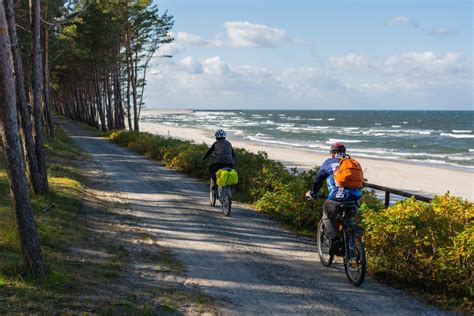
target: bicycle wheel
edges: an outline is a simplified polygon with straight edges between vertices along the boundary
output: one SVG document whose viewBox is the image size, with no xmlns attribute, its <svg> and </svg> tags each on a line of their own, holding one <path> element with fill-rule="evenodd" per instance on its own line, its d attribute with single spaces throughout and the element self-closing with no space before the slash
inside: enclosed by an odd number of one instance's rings
<svg viewBox="0 0 474 316">
<path fill-rule="evenodd" d="M 211 206 L 215 206 L 217 197 L 217 190 L 212 188 L 212 182 L 211 180 L 210 189 L 210 204 Z"/>
<path fill-rule="evenodd" d="M 365 247 L 361 237 L 357 235 L 352 232 L 346 233 L 347 239 L 345 243 L 345 247 L 344 266 L 346 275 L 350 283 L 355 286 L 360 286 L 363 282 L 365 277 L 366 271 L 366 262 Z"/>
<path fill-rule="evenodd" d="M 332 264 L 334 257 L 334 256 L 329 254 L 330 244 L 330 239 L 325 236 L 325 227 L 322 219 L 321 219 L 318 225 L 317 234 L 317 245 L 319 256 L 321 262 L 324 266 L 328 267 Z"/>
<path fill-rule="evenodd" d="M 221 198 L 222 206 L 222 210 L 225 216 L 229 216 L 231 209 L 232 200 L 231 199 L 231 191 L 230 187 L 227 186 L 222 188 L 222 200 Z"/>
</svg>

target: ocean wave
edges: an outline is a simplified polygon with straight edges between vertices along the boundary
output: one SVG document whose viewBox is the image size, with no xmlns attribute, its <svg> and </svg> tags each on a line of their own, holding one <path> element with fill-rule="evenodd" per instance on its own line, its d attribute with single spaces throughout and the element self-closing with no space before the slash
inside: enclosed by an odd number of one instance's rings
<svg viewBox="0 0 474 316">
<path fill-rule="evenodd" d="M 326 120 L 331 121 L 337 120 L 334 118 L 329 118 Z"/>
<path fill-rule="evenodd" d="M 390 127 L 395 128 L 399 128 L 402 126 L 400 125 L 393 125 Z"/>
<path fill-rule="evenodd" d="M 305 144 L 297 143 L 281 141 L 274 140 L 268 139 L 263 139 L 249 135 L 244 137 L 246 139 L 258 142 L 260 142 L 278 145 L 282 145 L 286 147 L 306 147 L 309 145 Z"/>
<path fill-rule="evenodd" d="M 322 118 L 311 118 L 307 120 L 314 121 L 322 121 Z"/>
<path fill-rule="evenodd" d="M 452 130 L 453 133 L 472 133 L 472 130 Z"/>
<path fill-rule="evenodd" d="M 299 121 L 301 120 L 301 116 L 296 116 L 294 117 L 287 117 L 287 120 L 295 121 Z"/>
<path fill-rule="evenodd" d="M 441 133 L 440 136 L 443 136 L 455 138 L 474 138 L 474 134 L 455 134 L 445 133 Z"/>
<path fill-rule="evenodd" d="M 355 140 L 339 139 L 335 139 L 331 138 L 326 142 L 327 144 L 339 142 L 346 143 L 361 143 L 366 142 L 368 141 L 362 140 Z"/>
</svg>

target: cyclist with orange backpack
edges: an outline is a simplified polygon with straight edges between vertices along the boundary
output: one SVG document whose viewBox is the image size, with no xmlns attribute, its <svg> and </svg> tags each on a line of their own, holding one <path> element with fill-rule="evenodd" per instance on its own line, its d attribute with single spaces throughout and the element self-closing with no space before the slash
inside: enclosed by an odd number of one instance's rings
<svg viewBox="0 0 474 316">
<path fill-rule="evenodd" d="M 309 198 L 317 197 L 317 193 L 321 188 L 325 180 L 327 180 L 328 194 L 327 199 L 323 206 L 323 221 L 326 228 L 325 236 L 331 240 L 331 246 L 329 252 L 332 255 L 341 255 L 342 243 L 339 238 L 337 227 L 337 217 L 341 209 L 341 205 L 350 202 L 356 203 L 362 196 L 361 188 L 363 183 L 363 177 L 362 170 L 359 163 L 346 154 L 346 147 L 340 143 L 336 143 L 331 146 L 330 151 L 331 157 L 324 161 L 319 169 L 311 191 L 306 192 L 306 196 Z"/>
</svg>

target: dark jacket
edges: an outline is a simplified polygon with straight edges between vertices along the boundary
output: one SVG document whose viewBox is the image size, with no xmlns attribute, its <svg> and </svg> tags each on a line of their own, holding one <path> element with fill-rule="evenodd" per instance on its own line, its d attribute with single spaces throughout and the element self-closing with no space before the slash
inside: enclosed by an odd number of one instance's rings
<svg viewBox="0 0 474 316">
<path fill-rule="evenodd" d="M 214 151 L 215 155 L 214 162 L 217 163 L 233 164 L 235 159 L 235 155 L 234 150 L 230 142 L 224 139 L 218 139 L 211 147 L 206 153 L 203 158 L 203 159 L 207 159 Z"/>
</svg>

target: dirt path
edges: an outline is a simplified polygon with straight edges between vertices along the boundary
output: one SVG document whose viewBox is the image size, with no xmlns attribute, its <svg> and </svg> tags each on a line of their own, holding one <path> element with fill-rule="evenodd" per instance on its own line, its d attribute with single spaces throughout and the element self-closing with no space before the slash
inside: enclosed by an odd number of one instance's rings
<svg viewBox="0 0 474 316">
<path fill-rule="evenodd" d="M 287 231 L 275 222 L 236 203 L 229 218 L 224 217 L 218 208 L 209 207 L 207 185 L 165 168 L 155 162 L 109 142 L 94 133 L 80 129 L 74 123 L 61 121 L 60 125 L 74 140 L 83 151 L 91 155 L 93 162 L 100 166 L 104 175 L 104 185 L 112 195 L 128 204 L 134 216 L 140 217 L 139 225 L 144 228 L 163 246 L 170 248 L 187 269 L 183 285 L 188 288 L 197 288 L 215 299 L 224 314 L 387 314 L 440 314 L 445 313 L 422 303 L 400 292 L 369 279 L 359 288 L 353 287 L 347 281 L 341 264 L 326 269 L 319 263 L 314 242 Z"/>
</svg>

